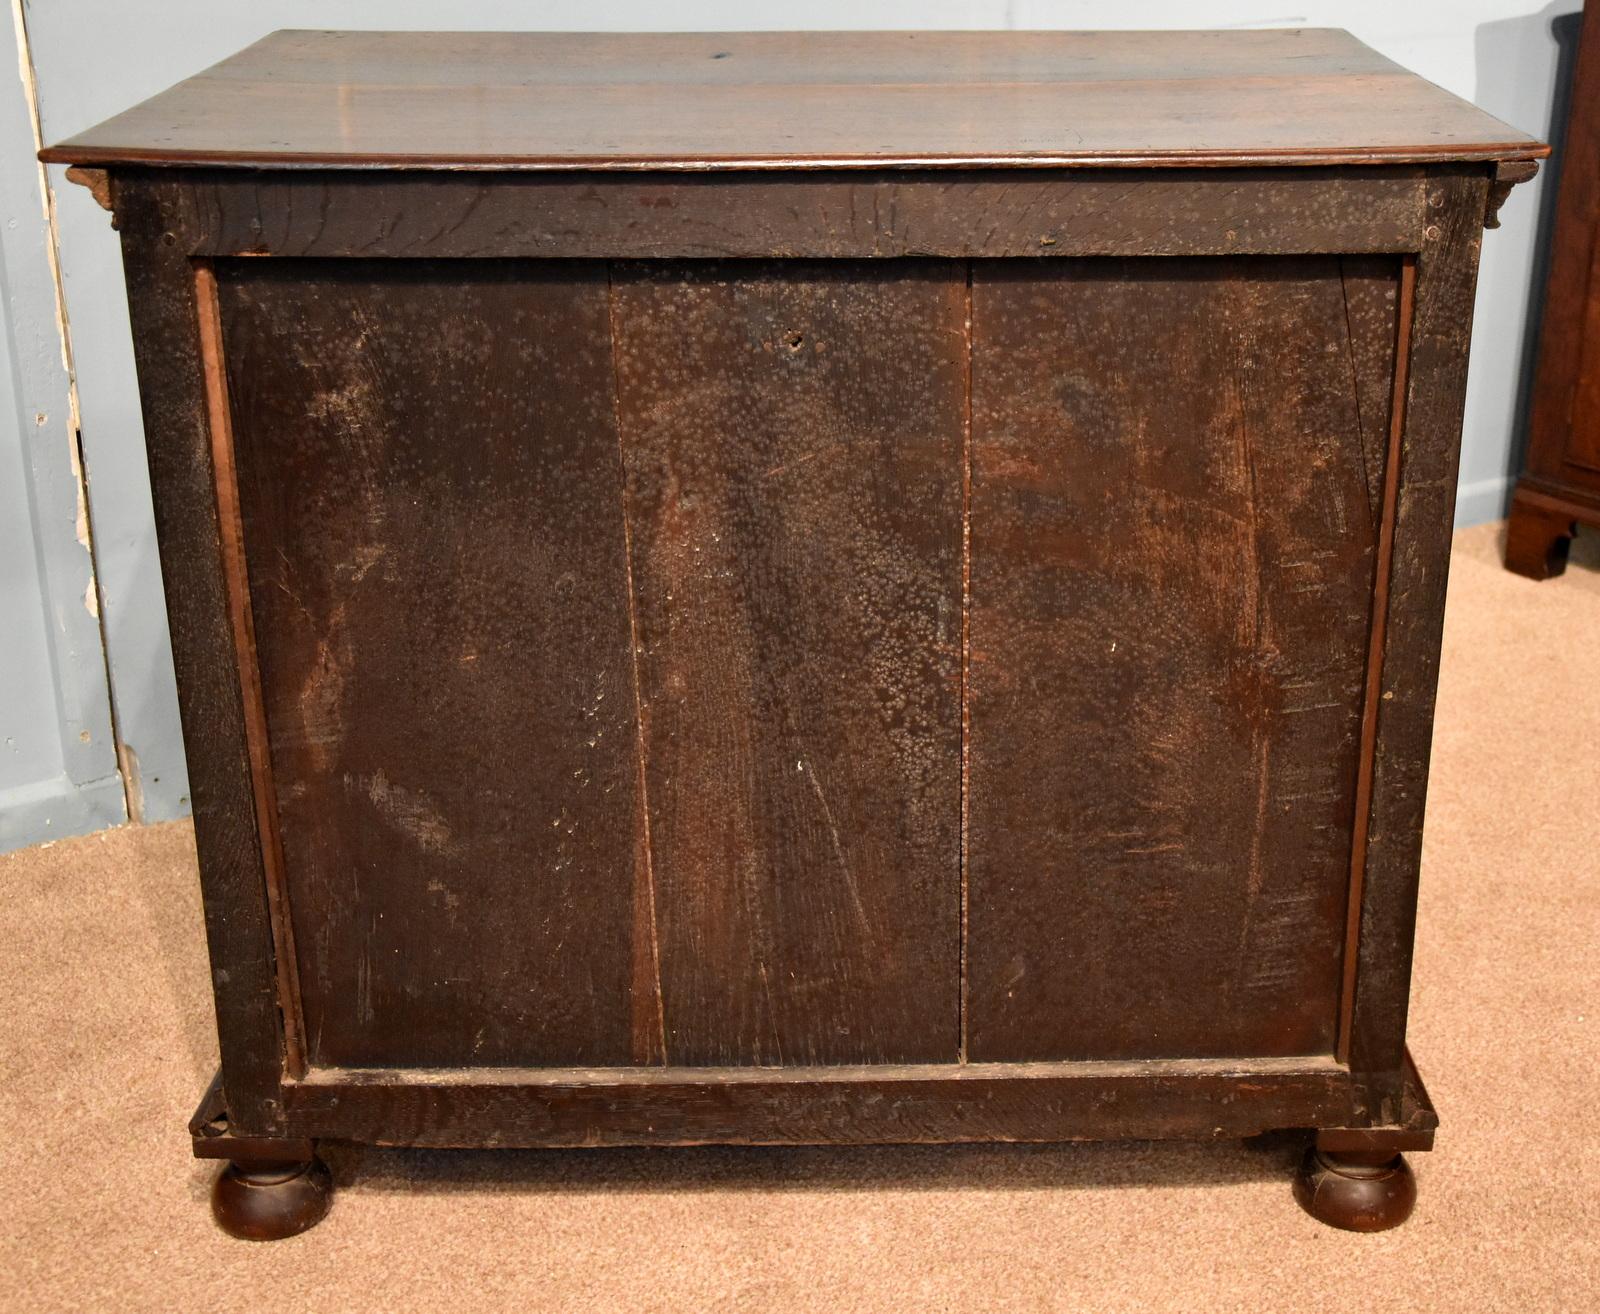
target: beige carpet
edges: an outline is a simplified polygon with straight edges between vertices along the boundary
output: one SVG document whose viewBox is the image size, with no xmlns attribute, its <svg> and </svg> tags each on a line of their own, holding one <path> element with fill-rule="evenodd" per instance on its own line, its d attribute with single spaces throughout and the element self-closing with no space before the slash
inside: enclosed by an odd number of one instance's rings
<svg viewBox="0 0 1600 1314">
<path fill-rule="evenodd" d="M 1600 550 L 1582 541 L 1566 578 L 1536 586 L 1501 570 L 1493 526 L 1459 535 L 1453 572 L 1427 839 L 1412 1041 L 1444 1123 L 1436 1152 L 1415 1158 L 1421 1201 L 1408 1227 L 1366 1238 L 1314 1224 L 1289 1197 L 1290 1144 L 759 1151 L 436 1153 L 348 1150 L 329 1154 L 342 1188 L 329 1219 L 304 1237 L 264 1246 L 233 1242 L 212 1228 L 205 1201 L 212 1168 L 191 1161 L 183 1125 L 215 1064 L 191 837 L 187 825 L 121 830 L 0 858 L 0 982 L 8 1005 L 0 1047 L 0 1298 L 7 1309 L 516 1310 L 1308 1310 L 1591 1311 L 1600 1307 Z"/>
</svg>

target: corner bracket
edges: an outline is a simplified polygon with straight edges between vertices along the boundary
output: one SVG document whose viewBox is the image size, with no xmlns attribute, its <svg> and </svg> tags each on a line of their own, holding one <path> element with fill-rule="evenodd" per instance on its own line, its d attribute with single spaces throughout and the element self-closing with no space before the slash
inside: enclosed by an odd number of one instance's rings
<svg viewBox="0 0 1600 1314">
<path fill-rule="evenodd" d="M 1500 226 L 1499 211 L 1513 188 L 1519 183 L 1531 180 L 1537 173 L 1539 165 L 1537 160 L 1507 160 L 1496 163 L 1492 172 L 1484 222 L 1485 229 L 1494 229 Z"/>
<path fill-rule="evenodd" d="M 66 169 L 65 176 L 68 181 L 85 186 L 101 208 L 113 214 L 112 227 L 117 228 L 114 206 L 111 175 L 105 169 L 74 165 Z"/>
</svg>

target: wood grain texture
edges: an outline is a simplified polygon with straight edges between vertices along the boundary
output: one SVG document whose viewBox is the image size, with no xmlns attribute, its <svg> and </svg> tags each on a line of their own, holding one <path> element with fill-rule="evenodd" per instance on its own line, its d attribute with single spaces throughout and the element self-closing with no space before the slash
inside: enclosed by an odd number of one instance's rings
<svg viewBox="0 0 1600 1314">
<path fill-rule="evenodd" d="M 1388 611 L 1373 766 L 1372 803 L 1361 905 L 1361 932 L 1352 1019 L 1350 1065 L 1358 1074 L 1367 1074 L 1390 1106 L 1400 1099 L 1423 824 L 1459 458 L 1467 360 L 1488 180 L 1479 170 L 1441 170 L 1430 186 L 1431 237 L 1418 255 L 1393 548 L 1387 595 Z M 1396 1116 L 1392 1107 L 1379 1109 L 1387 1121 Z"/>
<path fill-rule="evenodd" d="M 1382 316 L 1347 316 L 1339 261 L 1291 259 L 976 267 L 973 288 L 973 447 L 969 833 L 969 1052 L 974 1060 L 1328 1054 L 1334 1041 L 1375 530 L 1358 398 L 1359 366 L 1354 334 L 1391 331 Z"/>
<path fill-rule="evenodd" d="M 1032 170 L 1005 174 L 976 170 L 842 172 L 801 178 L 755 172 L 688 174 L 478 174 L 339 170 L 277 172 L 199 169 L 186 173 L 184 238 L 194 256 L 471 257 L 479 256 L 681 258 L 728 257 L 974 257 L 1118 255 L 1267 254 L 1417 250 L 1425 222 L 1421 168 L 1295 169 Z"/>
<path fill-rule="evenodd" d="M 236 261 L 217 264 L 250 584 L 298 954 L 308 1052 L 313 1064 L 633 1062 L 631 914 L 640 828 L 620 463 L 613 415 L 606 278 L 599 267 Z"/>
<path fill-rule="evenodd" d="M 959 761 L 960 466 L 965 404 L 965 273 L 959 265 L 896 262 L 893 266 L 848 264 L 618 266 L 613 283 L 620 425 L 626 450 L 643 725 L 668 1061 L 677 1064 L 809 1064 L 954 1058 L 957 1050 Z"/>
<path fill-rule="evenodd" d="M 189 777 L 226 1100 L 235 1125 L 244 1134 L 271 1135 L 281 1130 L 280 1082 L 284 1048 L 273 942 L 241 689 L 219 533 L 193 268 L 175 244 L 163 241 L 167 217 L 160 192 L 132 188 L 118 198 L 123 207 L 123 252 L 173 659 L 189 765 Z"/>
<path fill-rule="evenodd" d="M 1374 526 L 1378 526 L 1382 510 L 1385 471 L 1389 460 L 1397 343 L 1399 335 L 1400 300 L 1396 261 L 1386 257 L 1345 255 L 1339 261 L 1345 317 L 1344 325 L 1345 347 L 1352 365 L 1352 382 L 1369 508 Z"/>
<path fill-rule="evenodd" d="M 320 1072 L 288 1088 L 289 1125 L 300 1135 L 349 1137 L 369 1143 L 435 1146 L 549 1146 L 739 1144 L 842 1144 L 1162 1138 L 1221 1139 L 1287 1127 L 1358 1126 L 1369 1122 L 1347 1072 L 1330 1063 L 1261 1061 L 1250 1063 L 889 1065 L 789 1069 L 628 1070 L 617 1072 Z"/>
<path fill-rule="evenodd" d="M 281 32 L 41 155 L 55 163 L 376 164 L 452 168 L 752 168 L 1092 164 L 1384 163 L 1542 157 L 1544 146 L 1382 57 L 1341 30 L 1288 30 L 1217 32 L 960 32 L 668 34 Z"/>
<path fill-rule="evenodd" d="M 272 776 L 270 736 L 262 692 L 239 502 L 230 399 L 227 388 L 221 320 L 215 271 L 210 262 L 198 262 L 193 272 L 200 357 L 203 373 L 219 539 L 238 673 L 265 887 L 271 924 L 286 1072 L 291 1076 L 302 1076 L 306 1065 L 304 1042 L 300 1033 L 302 1013 L 285 876 L 280 821 Z"/>
<path fill-rule="evenodd" d="M 1416 258 L 1408 257 L 1401 264 L 1395 310 L 1394 339 L 1389 353 L 1392 366 L 1387 440 L 1383 449 L 1381 487 L 1376 513 L 1377 535 L 1361 723 L 1350 854 L 1350 877 L 1346 900 L 1346 928 L 1335 1057 L 1348 1064 L 1353 1036 L 1354 996 L 1360 953 L 1361 911 L 1363 904 L 1378 718 L 1383 689 L 1382 673 L 1388 634 L 1388 591 L 1392 574 L 1401 458 L 1415 310 Z"/>
</svg>

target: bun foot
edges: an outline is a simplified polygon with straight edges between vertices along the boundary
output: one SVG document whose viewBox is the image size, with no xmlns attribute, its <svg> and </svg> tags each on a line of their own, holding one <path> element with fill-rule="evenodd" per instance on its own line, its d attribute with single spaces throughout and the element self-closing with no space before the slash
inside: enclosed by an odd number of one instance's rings
<svg viewBox="0 0 1600 1314">
<path fill-rule="evenodd" d="M 1308 1213 L 1325 1224 L 1350 1231 L 1375 1232 L 1397 1227 L 1409 1218 L 1416 1200 L 1415 1178 L 1404 1158 L 1397 1154 L 1318 1151 L 1314 1146 L 1308 1149 L 1294 1180 L 1295 1198 Z"/>
<path fill-rule="evenodd" d="M 239 1239 L 262 1241 L 283 1239 L 305 1231 L 324 1218 L 331 1203 L 332 1179 L 323 1161 L 314 1157 L 308 1161 L 228 1163 L 214 1185 L 211 1198 L 213 1216 L 224 1231 Z"/>
</svg>

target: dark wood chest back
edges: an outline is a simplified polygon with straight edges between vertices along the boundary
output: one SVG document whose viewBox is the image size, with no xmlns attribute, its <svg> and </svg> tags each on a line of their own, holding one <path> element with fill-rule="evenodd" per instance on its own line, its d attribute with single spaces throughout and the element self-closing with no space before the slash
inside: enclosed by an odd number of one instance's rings
<svg viewBox="0 0 1600 1314">
<path fill-rule="evenodd" d="M 1421 1129 L 1403 1050 L 1411 934 L 1473 285 L 1485 214 L 1542 149 L 1335 33 L 445 38 L 287 32 L 48 155 L 96 173 L 122 229 L 191 773 L 223 1050 L 222 1099 L 233 1135 L 460 1145 L 1249 1134 L 1270 1127 Z"/>
</svg>

